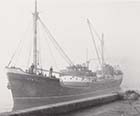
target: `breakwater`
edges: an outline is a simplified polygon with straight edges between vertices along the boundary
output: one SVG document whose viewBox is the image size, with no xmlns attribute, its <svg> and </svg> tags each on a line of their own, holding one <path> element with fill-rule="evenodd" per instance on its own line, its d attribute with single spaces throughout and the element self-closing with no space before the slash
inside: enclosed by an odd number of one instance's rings
<svg viewBox="0 0 140 116">
<path fill-rule="evenodd" d="M 112 102 L 120 99 L 120 95 L 117 93 L 112 93 L 110 94 L 102 95 L 94 97 L 87 98 L 83 99 L 75 100 L 67 102 L 60 103 L 49 105 L 37 107 L 27 109 L 11 112 L 0 114 L 3 116 L 42 116 L 46 115 L 44 116 L 55 115 L 62 114 L 74 111 L 81 109 L 90 107 L 104 104 Z"/>
</svg>

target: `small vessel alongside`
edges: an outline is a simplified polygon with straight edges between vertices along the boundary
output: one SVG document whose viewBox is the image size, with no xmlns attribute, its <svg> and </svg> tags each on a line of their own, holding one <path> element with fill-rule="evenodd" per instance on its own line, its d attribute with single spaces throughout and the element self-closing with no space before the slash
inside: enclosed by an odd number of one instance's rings
<svg viewBox="0 0 140 116">
<path fill-rule="evenodd" d="M 6 66 L 7 71 L 8 81 L 9 81 L 8 86 L 12 93 L 14 104 L 13 110 L 17 110 L 22 109 L 39 106 L 50 104 L 58 103 L 66 101 L 69 101 L 77 99 L 87 98 L 95 95 L 95 93 L 99 91 L 103 91 L 107 90 L 109 92 L 117 91 L 120 87 L 123 77 L 122 79 L 123 74 L 121 70 L 115 68 L 108 64 L 106 64 L 102 54 L 101 63 L 101 69 L 96 71 L 94 71 L 90 70 L 88 64 L 86 65 L 77 64 L 79 65 L 74 65 L 61 48 L 59 45 L 58 48 L 63 52 L 65 57 L 67 57 L 70 64 L 66 69 L 60 70 L 60 72 L 55 72 L 52 67 L 48 70 L 41 68 L 38 67 L 38 56 L 37 51 L 38 53 L 37 42 L 37 33 L 38 35 L 37 28 L 37 21 L 41 21 L 39 22 L 46 28 L 47 32 L 51 35 L 42 21 L 39 16 L 39 14 L 37 10 L 37 2 L 35 2 L 35 12 L 33 13 L 34 23 L 34 36 L 33 40 L 34 45 L 33 54 L 33 61 L 31 65 L 28 69 L 24 70 L 21 68 L 15 66 L 11 66 L 11 60 L 9 63 L 7 67 Z M 59 78 L 56 78 L 55 73 L 59 74 Z M 56 45 L 57 43 L 52 36 L 52 39 L 53 40 Z M 48 76 L 45 72 L 49 72 Z"/>
</svg>

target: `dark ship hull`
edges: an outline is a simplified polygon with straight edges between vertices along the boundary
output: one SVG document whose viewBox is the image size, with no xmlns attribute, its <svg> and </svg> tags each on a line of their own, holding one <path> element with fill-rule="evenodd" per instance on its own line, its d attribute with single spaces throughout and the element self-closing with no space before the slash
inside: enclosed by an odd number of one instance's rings
<svg viewBox="0 0 140 116">
<path fill-rule="evenodd" d="M 47 76 L 41 76 L 32 74 L 24 73 L 26 72 L 21 73 L 17 72 L 11 72 L 11 71 L 7 73 L 9 82 L 9 86 L 8 86 L 12 93 L 14 104 L 13 110 L 17 110 L 22 109 L 39 106 L 50 104 L 59 103 L 61 102 L 68 101 L 85 98 L 94 96 L 107 93 L 118 91 L 119 88 L 122 81 L 122 77 L 121 76 L 116 78 L 116 79 L 107 79 L 96 82 L 88 83 L 88 85 L 79 87 L 67 86 L 59 79 L 55 78 L 45 77 Z"/>
</svg>

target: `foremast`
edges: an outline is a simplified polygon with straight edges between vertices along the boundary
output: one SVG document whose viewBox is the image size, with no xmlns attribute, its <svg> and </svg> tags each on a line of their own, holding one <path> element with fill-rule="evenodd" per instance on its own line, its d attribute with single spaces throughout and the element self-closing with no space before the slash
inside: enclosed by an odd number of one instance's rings
<svg viewBox="0 0 140 116">
<path fill-rule="evenodd" d="M 34 32 L 33 45 L 33 61 L 34 69 L 34 73 L 37 73 L 37 67 L 38 63 L 37 58 L 37 23 L 39 12 L 38 14 L 37 7 L 37 0 L 35 0 L 35 10 L 33 14 L 33 20 L 34 20 L 33 24 L 34 28 Z"/>
</svg>

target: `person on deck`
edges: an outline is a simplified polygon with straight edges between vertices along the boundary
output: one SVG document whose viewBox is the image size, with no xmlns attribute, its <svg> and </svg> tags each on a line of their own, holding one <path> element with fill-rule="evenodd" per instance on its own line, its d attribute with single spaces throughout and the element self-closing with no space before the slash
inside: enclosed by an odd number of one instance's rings
<svg viewBox="0 0 140 116">
<path fill-rule="evenodd" d="M 33 63 L 30 67 L 29 71 L 32 75 L 34 72 L 34 65 Z"/>
<path fill-rule="evenodd" d="M 49 77 L 52 77 L 53 70 L 52 66 L 49 71 Z"/>
</svg>

